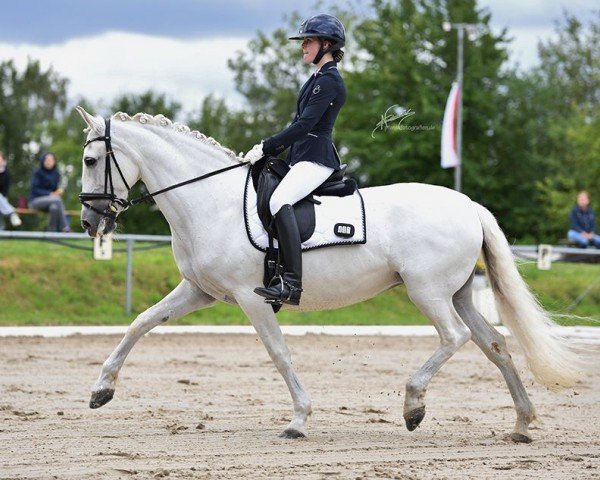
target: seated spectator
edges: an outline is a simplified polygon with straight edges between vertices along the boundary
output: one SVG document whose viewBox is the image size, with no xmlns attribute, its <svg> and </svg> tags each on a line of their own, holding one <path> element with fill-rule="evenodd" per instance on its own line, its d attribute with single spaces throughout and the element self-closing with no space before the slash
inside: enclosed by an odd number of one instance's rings
<svg viewBox="0 0 600 480">
<path fill-rule="evenodd" d="M 17 227 L 21 225 L 22 221 L 16 212 L 14 207 L 8 202 L 8 193 L 10 176 L 5 157 L 3 152 L 0 151 L 0 215 L 3 217 L 9 217 L 10 222 L 13 227 Z M 2 221 L 2 228 L 3 226 L 3 219 Z"/>
<path fill-rule="evenodd" d="M 588 192 L 586 191 L 579 191 L 577 198 L 577 203 L 573 208 L 569 216 L 571 224 L 571 228 L 568 232 L 568 240 L 583 248 L 593 244 L 596 248 L 600 248 L 600 236 L 595 233 L 595 216 L 594 212 L 589 206 L 590 202 Z"/>
<path fill-rule="evenodd" d="M 60 174 L 57 168 L 57 163 L 54 154 L 45 152 L 40 155 L 40 167 L 34 171 L 31 180 L 31 189 L 29 201 L 30 208 L 37 210 L 49 212 L 50 216 L 47 231 L 65 232 L 69 232 L 70 228 L 66 219 L 64 205 L 62 199 L 63 190 L 59 188 Z"/>
</svg>

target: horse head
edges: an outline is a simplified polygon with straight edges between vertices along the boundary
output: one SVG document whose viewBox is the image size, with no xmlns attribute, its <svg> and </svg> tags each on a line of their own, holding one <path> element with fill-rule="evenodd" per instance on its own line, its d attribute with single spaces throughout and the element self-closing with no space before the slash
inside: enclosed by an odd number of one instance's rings
<svg viewBox="0 0 600 480">
<path fill-rule="evenodd" d="M 120 213 L 128 208 L 129 204 L 127 200 L 128 190 L 140 179 L 140 171 L 133 152 L 125 146 L 123 138 L 113 139 L 110 119 L 105 120 L 101 117 L 91 115 L 79 105 L 76 109 L 88 126 L 86 130 L 88 134 L 83 152 L 82 183 L 82 192 L 79 197 L 82 204 L 81 221 L 82 227 L 92 237 L 105 235 L 111 233 L 116 227 L 116 218 Z"/>
</svg>

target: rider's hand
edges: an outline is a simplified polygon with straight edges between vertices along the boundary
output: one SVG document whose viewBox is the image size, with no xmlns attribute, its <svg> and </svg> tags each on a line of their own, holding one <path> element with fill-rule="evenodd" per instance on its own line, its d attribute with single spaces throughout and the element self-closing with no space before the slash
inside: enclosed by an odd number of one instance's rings
<svg viewBox="0 0 600 480">
<path fill-rule="evenodd" d="M 245 155 L 244 160 L 249 162 L 252 164 L 256 163 L 259 160 L 264 157 L 262 142 L 261 140 L 261 143 L 257 144 Z"/>
</svg>

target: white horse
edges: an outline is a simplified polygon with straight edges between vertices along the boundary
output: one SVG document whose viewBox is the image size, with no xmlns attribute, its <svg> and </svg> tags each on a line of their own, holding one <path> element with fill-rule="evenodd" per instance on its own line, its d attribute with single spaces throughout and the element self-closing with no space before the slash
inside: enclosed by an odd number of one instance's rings
<svg viewBox="0 0 600 480">
<path fill-rule="evenodd" d="M 549 316 L 541 309 L 517 271 L 509 246 L 492 213 L 462 194 L 439 186 L 411 183 L 362 189 L 366 213 L 368 242 L 363 245 L 343 246 L 304 252 L 304 291 L 300 306 L 283 308 L 298 311 L 334 309 L 359 302 L 403 283 L 411 300 L 434 325 L 440 337 L 440 346 L 406 384 L 404 416 L 408 430 L 414 430 L 425 416 L 425 393 L 430 380 L 463 344 L 472 339 L 500 370 L 512 395 L 518 417 L 511 438 L 517 442 L 531 442 L 528 427 L 536 414 L 510 356 L 503 336 L 482 317 L 472 304 L 472 280 L 475 263 L 483 249 L 489 276 L 501 316 L 524 350 L 528 365 L 538 381 L 549 387 L 570 386 L 582 376 L 581 360 L 558 334 Z M 255 328 L 276 367 L 285 380 L 293 401 L 294 417 L 281 436 L 290 438 L 306 436 L 306 424 L 312 404 L 292 365 L 290 355 L 273 310 L 252 290 L 262 282 L 264 256 L 248 242 L 242 211 L 247 165 L 155 196 L 155 201 L 171 227 L 173 255 L 183 278 L 180 284 L 161 301 L 138 316 L 120 343 L 104 363 L 93 389 L 89 407 L 98 408 L 112 399 L 120 369 L 134 344 L 154 327 L 220 301 L 240 306 Z M 127 198 L 128 187 L 141 179 L 151 192 L 240 162 L 234 153 L 213 140 L 180 124 L 174 124 L 163 116 L 114 114 L 110 135 L 120 175 L 113 175 L 114 197 Z M 127 203 L 102 199 L 106 188 L 107 143 L 93 139 L 105 140 L 105 121 L 76 107 L 89 127 L 88 142 L 83 153 L 82 192 L 100 194 L 82 207 L 82 224 L 91 236 L 101 236 L 115 229 L 115 219 Z"/>
</svg>

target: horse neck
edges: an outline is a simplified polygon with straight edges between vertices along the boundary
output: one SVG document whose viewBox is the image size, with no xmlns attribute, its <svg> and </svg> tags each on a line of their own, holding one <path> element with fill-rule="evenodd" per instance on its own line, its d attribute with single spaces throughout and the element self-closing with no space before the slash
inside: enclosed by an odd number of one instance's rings
<svg viewBox="0 0 600 480">
<path fill-rule="evenodd" d="M 237 161 L 229 156 L 218 147 L 204 143 L 202 140 L 177 132 L 169 132 L 165 135 L 148 135 L 146 131 L 136 144 L 140 146 L 137 152 L 141 179 L 151 193 L 225 167 L 235 165 Z M 183 227 L 187 219 L 192 218 L 201 219 L 214 216 L 216 211 L 221 211 L 237 199 L 241 200 L 241 195 L 232 195 L 232 190 L 243 189 L 244 168 L 231 171 L 213 177 L 180 187 L 156 196 L 154 200 L 172 228 Z"/>
</svg>

